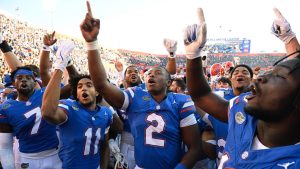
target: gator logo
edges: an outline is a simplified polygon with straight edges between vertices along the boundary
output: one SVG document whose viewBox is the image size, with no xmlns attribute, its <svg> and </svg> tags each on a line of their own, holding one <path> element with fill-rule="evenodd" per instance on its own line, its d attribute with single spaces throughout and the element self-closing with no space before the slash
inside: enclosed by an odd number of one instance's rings
<svg viewBox="0 0 300 169">
<path fill-rule="evenodd" d="M 151 98 L 148 96 L 144 96 L 141 98 L 145 101 L 149 101 Z"/>
<path fill-rule="evenodd" d="M 5 104 L 3 104 L 1 108 L 4 109 L 9 109 L 7 108 L 11 107 L 11 105 L 7 103 Z"/>
<path fill-rule="evenodd" d="M 72 108 L 76 111 L 80 110 L 78 109 L 80 108 L 75 105 L 72 105 Z"/>
<path fill-rule="evenodd" d="M 236 123 L 241 124 L 246 120 L 246 119 L 242 112 L 237 112 L 235 115 L 235 119 Z"/>
</svg>

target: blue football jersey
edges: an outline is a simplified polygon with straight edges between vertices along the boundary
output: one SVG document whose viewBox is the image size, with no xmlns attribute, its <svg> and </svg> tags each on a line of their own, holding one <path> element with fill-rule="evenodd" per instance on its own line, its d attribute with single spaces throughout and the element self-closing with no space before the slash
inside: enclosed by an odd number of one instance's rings
<svg viewBox="0 0 300 169">
<path fill-rule="evenodd" d="M 30 98 L 27 102 L 24 102 L 10 99 L 3 103 L 0 108 L 0 123 L 6 123 L 12 126 L 14 135 L 19 141 L 19 148 L 20 152 L 25 153 L 36 153 L 47 150 L 53 149 L 58 147 L 58 140 L 56 132 L 56 126 L 48 123 L 42 118 L 41 113 L 41 108 L 44 89 L 39 90 L 35 90 L 34 94 Z"/>
<path fill-rule="evenodd" d="M 127 113 L 123 110 L 117 110 L 117 114 L 118 114 L 123 123 L 123 131 L 125 131 L 131 133 L 130 127 L 128 119 L 128 117 Z"/>
<path fill-rule="evenodd" d="M 137 166 L 148 169 L 173 169 L 180 161 L 183 155 L 181 144 L 182 142 L 181 131 L 179 128 L 197 124 L 194 114 L 195 110 L 194 104 L 189 96 L 181 94 L 176 94 L 171 92 L 167 94 L 167 96 L 161 103 L 157 103 L 147 91 L 142 89 L 139 86 L 134 88 L 129 88 L 124 91 L 125 99 L 122 109 L 126 111 L 134 139 L 135 154 L 135 158 Z"/>
<path fill-rule="evenodd" d="M 226 140 L 228 132 L 228 124 L 220 121 L 212 116 L 207 114 L 206 114 L 203 119 L 213 128 L 215 136 L 216 144 L 217 161 L 217 165 L 223 154 L 226 143 Z M 216 89 L 214 92 L 220 96 L 227 100 L 229 100 L 235 97 L 231 88 L 219 88 L 221 89 Z"/>
<path fill-rule="evenodd" d="M 217 88 L 219 89 L 215 89 L 214 91 L 216 94 L 220 94 L 220 97 L 221 95 L 224 99 L 229 100 L 235 97 L 234 92 L 233 94 L 233 89 L 231 88 Z"/>
<path fill-rule="evenodd" d="M 66 100 L 61 100 L 59 106 L 67 115 L 68 119 L 64 123 L 59 125 L 59 133 L 61 144 L 61 148 L 58 156 L 62 159 L 63 169 L 97 169 L 100 164 L 100 152 L 101 146 L 104 140 L 104 137 L 108 130 L 113 118 L 111 110 L 107 107 L 101 106 L 97 106 L 97 108 L 94 112 L 87 109 L 82 105 L 78 102 L 70 99 Z"/>
<path fill-rule="evenodd" d="M 253 140 L 255 136 L 257 124 L 257 119 L 249 115 L 244 112 L 244 108 L 247 102 L 245 97 L 248 93 L 240 95 L 239 97 L 230 100 L 229 129 L 225 151 L 220 164 L 219 168 L 251 168 L 256 169 L 261 168 L 284 169 L 300 169 L 300 145 L 294 145 L 258 150 L 252 150 Z"/>
</svg>

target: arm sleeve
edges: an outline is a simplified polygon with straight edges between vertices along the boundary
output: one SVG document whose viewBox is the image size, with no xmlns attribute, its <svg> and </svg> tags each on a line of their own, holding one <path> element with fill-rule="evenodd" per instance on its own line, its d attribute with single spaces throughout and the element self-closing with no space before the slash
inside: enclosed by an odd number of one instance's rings
<svg viewBox="0 0 300 169">
<path fill-rule="evenodd" d="M 180 127 L 185 127 L 189 126 L 194 125 L 197 123 L 194 113 L 196 112 L 196 107 L 195 109 L 194 103 L 191 99 L 191 98 L 187 97 L 189 98 L 185 98 L 181 108 L 180 111 Z"/>
<path fill-rule="evenodd" d="M 124 100 L 123 106 L 122 106 L 121 110 L 124 110 L 126 113 L 126 111 L 130 106 L 132 102 L 132 99 L 133 101 L 135 95 L 136 87 L 131 87 L 133 88 L 129 88 L 123 91 L 125 99 Z"/>
</svg>

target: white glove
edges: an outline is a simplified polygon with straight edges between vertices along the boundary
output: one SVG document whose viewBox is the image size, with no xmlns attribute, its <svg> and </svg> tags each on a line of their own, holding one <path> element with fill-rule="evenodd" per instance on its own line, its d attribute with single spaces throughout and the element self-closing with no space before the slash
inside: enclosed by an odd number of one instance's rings
<svg viewBox="0 0 300 169">
<path fill-rule="evenodd" d="M 0 45 L 4 40 L 4 38 L 0 32 Z"/>
<path fill-rule="evenodd" d="M 276 17 L 273 22 L 271 30 L 273 34 L 281 40 L 286 44 L 290 42 L 294 37 L 296 37 L 294 32 L 291 29 L 291 27 L 289 23 L 282 15 L 280 11 L 276 8 L 273 9 L 273 10 L 275 13 Z"/>
<path fill-rule="evenodd" d="M 69 61 L 66 67 L 72 66 L 73 64 L 73 59 L 70 57 Z"/>
<path fill-rule="evenodd" d="M 109 142 L 109 147 L 111 151 L 113 154 L 120 153 L 120 151 L 117 141 L 116 141 L 113 139 L 109 139 L 108 144 Z"/>
<path fill-rule="evenodd" d="M 74 43 L 71 41 L 66 41 L 62 43 L 57 50 L 54 63 L 53 65 L 54 69 L 58 69 L 62 71 L 67 67 L 68 63 L 70 60 L 70 54 L 75 47 Z"/>
<path fill-rule="evenodd" d="M 169 57 L 173 58 L 175 57 L 175 53 L 177 49 L 177 41 L 169 39 L 164 39 L 164 43 L 163 41 L 165 47 L 169 54 Z"/>
<path fill-rule="evenodd" d="M 186 54 L 187 59 L 194 59 L 200 57 L 200 52 L 201 50 L 204 46 L 206 42 L 206 36 L 207 32 L 205 20 L 202 8 L 198 8 L 199 24 L 190 25 L 185 29 L 184 36 L 184 42 L 185 46 Z"/>
</svg>

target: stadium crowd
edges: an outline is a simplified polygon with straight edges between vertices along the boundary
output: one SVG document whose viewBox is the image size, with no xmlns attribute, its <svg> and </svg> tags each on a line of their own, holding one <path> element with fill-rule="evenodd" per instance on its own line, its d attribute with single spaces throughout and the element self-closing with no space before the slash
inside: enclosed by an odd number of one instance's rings
<svg viewBox="0 0 300 169">
<path fill-rule="evenodd" d="M 276 15 L 272 25 L 272 33 L 285 44 L 286 54 L 259 54 L 241 53 L 241 47 L 237 43 L 232 46 L 219 44 L 205 45 L 207 41 L 206 33 L 207 29 L 203 10 L 198 8 L 199 19 L 197 24 L 187 26 L 184 33 L 185 54 L 177 54 L 177 41 L 165 38 L 163 42 L 167 54 L 161 55 L 118 49 L 107 49 L 98 45 L 100 26 L 100 20 L 93 17 L 91 4 L 87 1 L 87 13 L 80 26 L 83 40 L 78 39 L 32 26 L 15 18 L 0 14 L 0 75 L 3 82 L 0 86 L 0 168 L 9 169 L 112 169 L 176 169 L 271 168 L 300 168 L 300 132 L 293 129 L 300 127 L 300 70 L 300 45 L 288 22 L 277 8 L 273 8 Z"/>
</svg>

